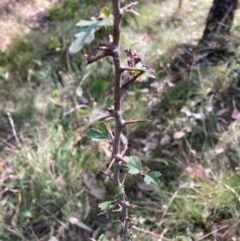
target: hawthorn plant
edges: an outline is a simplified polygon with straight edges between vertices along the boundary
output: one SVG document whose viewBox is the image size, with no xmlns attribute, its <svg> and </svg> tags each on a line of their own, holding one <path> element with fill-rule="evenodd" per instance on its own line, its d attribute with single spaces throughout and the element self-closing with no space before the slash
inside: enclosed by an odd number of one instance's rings
<svg viewBox="0 0 240 241">
<path fill-rule="evenodd" d="M 123 129 L 128 125 L 149 121 L 140 119 L 128 120 L 122 119 L 122 96 L 129 86 L 135 83 L 137 79 L 144 75 L 148 77 L 154 77 L 143 62 L 138 52 L 132 50 L 132 48 L 124 50 L 128 59 L 126 65 L 122 65 L 120 57 L 120 40 L 121 22 L 122 18 L 126 12 L 131 12 L 138 14 L 133 8 L 139 2 L 132 2 L 122 7 L 119 0 L 112 0 L 112 11 L 106 7 L 102 9 L 100 15 L 96 18 L 91 18 L 91 20 L 82 20 L 76 24 L 78 30 L 75 35 L 75 39 L 69 48 L 69 52 L 72 54 L 78 53 L 84 46 L 90 44 L 95 38 L 95 33 L 101 29 L 110 28 L 112 33 L 108 36 L 108 41 L 104 43 L 99 44 L 98 51 L 95 55 L 89 54 L 85 55 L 87 60 L 87 66 L 106 57 L 111 57 L 113 62 L 114 74 L 114 84 L 112 93 L 113 97 L 109 96 L 105 104 L 104 110 L 106 111 L 106 115 L 101 119 L 98 125 L 98 129 L 91 128 L 86 134 L 88 138 L 94 141 L 100 141 L 104 140 L 109 142 L 112 146 L 112 158 L 107 170 L 98 170 L 104 175 L 108 176 L 110 180 L 116 188 L 111 200 L 106 201 L 99 204 L 101 210 L 99 215 L 106 215 L 111 221 L 119 226 L 121 239 L 124 241 L 131 240 L 131 220 L 129 216 L 129 209 L 135 207 L 129 201 L 124 186 L 128 174 L 135 175 L 139 174 L 144 177 L 144 181 L 148 184 L 159 185 L 159 180 L 160 172 L 154 171 L 152 173 L 148 167 L 143 167 L 140 160 L 135 156 L 125 156 L 125 153 L 128 148 L 128 143 L 121 138 Z M 110 118 L 114 119 L 114 131 L 105 121 Z"/>
</svg>

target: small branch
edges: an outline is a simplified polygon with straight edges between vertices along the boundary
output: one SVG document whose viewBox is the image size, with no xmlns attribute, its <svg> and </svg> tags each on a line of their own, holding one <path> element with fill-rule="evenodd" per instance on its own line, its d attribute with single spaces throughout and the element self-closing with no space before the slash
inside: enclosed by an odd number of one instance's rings
<svg viewBox="0 0 240 241">
<path fill-rule="evenodd" d="M 7 112 L 7 117 L 8 115 L 9 120 L 13 133 L 15 139 L 17 143 L 18 147 L 20 147 L 20 142 L 18 138 L 14 123 L 14 122 L 10 114 L 10 112 Z"/>
<path fill-rule="evenodd" d="M 132 228 L 137 231 L 143 232 L 144 233 L 149 234 L 158 238 L 160 238 L 160 240 L 165 241 L 171 241 L 171 239 L 165 238 L 161 235 L 155 233 L 144 229 L 139 228 L 134 225 L 133 224 Z"/>
<path fill-rule="evenodd" d="M 124 12 L 128 11 L 132 11 L 132 8 L 138 4 L 138 2 L 136 1 L 134 2 L 133 2 L 123 7 L 122 10 Z"/>
<path fill-rule="evenodd" d="M 139 78 L 137 77 L 139 77 L 145 72 L 143 71 L 140 72 L 136 75 L 135 75 L 127 81 L 120 87 L 123 89 L 125 89 L 131 84 Z"/>
<path fill-rule="evenodd" d="M 104 45 L 100 46 L 99 45 L 98 50 L 108 51 L 112 51 L 112 46 Z"/>
<path fill-rule="evenodd" d="M 129 240 L 127 239 L 127 235 L 129 232 L 128 228 L 129 226 L 129 220 L 130 222 L 128 215 L 128 206 L 127 208 L 124 204 L 123 212 L 127 213 L 126 214 L 125 216 L 125 220 L 123 222 L 123 228 L 122 228 L 124 235 L 125 233 L 124 241 L 127 240 L 125 241 Z"/>
<path fill-rule="evenodd" d="M 126 144 L 123 146 L 123 150 L 121 152 L 121 156 L 124 156 L 126 151 L 127 151 L 128 147 L 128 144 Z"/>
<path fill-rule="evenodd" d="M 115 156 L 119 154 L 120 141 L 120 137 L 122 129 L 121 107 L 121 71 L 120 52 L 119 54 L 120 48 L 119 43 L 120 37 L 121 21 L 123 13 L 122 12 L 120 6 L 120 0 L 112 0 L 113 12 L 114 17 L 113 36 L 113 47 L 114 47 L 113 51 L 114 73 L 114 112 L 116 113 L 115 118 L 115 131 L 114 135 L 113 152 L 113 156 Z M 117 187 L 120 183 L 119 178 L 119 170 L 117 162 L 114 169 L 114 181 Z"/>
<path fill-rule="evenodd" d="M 110 179 L 111 177 L 111 173 L 110 175 L 107 171 L 103 171 L 99 169 L 98 171 L 103 174 L 109 177 Z"/>
<path fill-rule="evenodd" d="M 30 241 L 27 239 L 18 232 L 13 229 L 6 226 L 4 226 L 4 230 L 5 229 L 9 232 L 15 235 L 25 241 Z"/>
<path fill-rule="evenodd" d="M 121 71 L 138 71 L 145 72 L 145 70 L 132 67 L 127 66 L 125 67 L 120 68 L 123 70 Z"/>
<path fill-rule="evenodd" d="M 125 125 L 139 123 L 145 122 L 149 122 L 152 120 L 147 120 L 141 119 L 143 120 L 140 119 L 138 120 L 133 120 L 125 121 L 124 124 Z"/>
<path fill-rule="evenodd" d="M 106 127 L 109 135 L 111 139 L 111 142 L 114 138 L 114 136 L 112 132 L 106 124 Z"/>
<path fill-rule="evenodd" d="M 113 165 L 115 161 L 115 158 L 113 158 L 110 163 L 106 171 L 107 174 Z"/>
<path fill-rule="evenodd" d="M 111 213 L 121 213 L 122 209 L 123 208 L 118 208 L 120 209 L 112 210 Z M 102 216 L 105 215 L 103 216 L 110 214 L 107 212 L 101 212 L 96 215 L 98 216 Z"/>
<path fill-rule="evenodd" d="M 129 204 L 129 208 L 133 209 L 137 208 L 141 208 L 139 209 L 143 208 L 134 204 Z"/>
<path fill-rule="evenodd" d="M 114 116 L 113 114 L 109 114 L 105 116 L 98 119 L 98 121 L 102 121 L 106 119 L 111 118 Z"/>
<path fill-rule="evenodd" d="M 78 105 L 72 108 L 66 112 L 62 114 L 65 116 L 77 111 L 77 110 L 85 108 L 89 108 L 89 106 L 84 104 L 80 104 L 82 105 Z"/>
<path fill-rule="evenodd" d="M 103 110 L 107 111 L 114 116 L 114 110 L 111 108 L 103 108 Z"/>
<path fill-rule="evenodd" d="M 117 155 L 117 158 L 125 164 L 127 165 L 128 162 L 120 155 Z"/>
<path fill-rule="evenodd" d="M 127 175 L 128 174 L 125 174 L 123 180 L 122 181 L 122 185 L 124 185 Z"/>
<path fill-rule="evenodd" d="M 85 65 L 88 65 L 101 59 L 105 57 L 110 56 L 112 55 L 111 51 L 106 51 L 102 50 L 98 52 L 95 56 L 91 55 L 85 54 L 85 56 L 87 59 L 87 64 Z"/>
<path fill-rule="evenodd" d="M 179 186 L 178 188 L 173 195 L 170 200 L 168 204 L 166 209 L 165 209 L 163 214 L 162 215 L 161 219 L 158 224 L 158 226 L 161 226 L 163 222 L 164 218 L 168 211 L 170 207 L 170 206 L 176 197 L 178 193 L 182 188 L 182 186 Z"/>
<path fill-rule="evenodd" d="M 197 241 L 199 241 L 203 240 L 207 237 L 213 235 L 215 233 L 216 233 L 221 230 L 228 228 L 228 225 L 225 225 L 220 228 L 215 230 L 214 230 L 211 232 L 197 239 Z"/>
<path fill-rule="evenodd" d="M 232 10 L 234 6 L 233 3 L 229 8 L 227 12 L 225 14 L 221 20 L 218 24 L 218 26 L 216 30 L 216 34 L 220 34 L 222 27 L 223 27 L 227 24 L 225 22 L 227 18 Z"/>
<path fill-rule="evenodd" d="M 73 73 L 70 62 L 70 57 L 69 50 L 67 50 L 66 53 L 66 62 L 67 68 L 70 74 L 73 75 Z"/>
</svg>

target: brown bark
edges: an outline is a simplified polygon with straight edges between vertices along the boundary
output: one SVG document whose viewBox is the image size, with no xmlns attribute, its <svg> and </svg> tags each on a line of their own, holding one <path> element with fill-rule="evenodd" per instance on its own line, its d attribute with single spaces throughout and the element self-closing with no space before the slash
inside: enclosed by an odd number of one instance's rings
<svg viewBox="0 0 240 241">
<path fill-rule="evenodd" d="M 214 0 L 211 8 L 208 15 L 205 28 L 203 35 L 203 36 L 200 42 L 208 42 L 216 35 L 229 35 L 233 22 L 234 17 L 234 13 L 238 6 L 238 0 Z"/>
</svg>

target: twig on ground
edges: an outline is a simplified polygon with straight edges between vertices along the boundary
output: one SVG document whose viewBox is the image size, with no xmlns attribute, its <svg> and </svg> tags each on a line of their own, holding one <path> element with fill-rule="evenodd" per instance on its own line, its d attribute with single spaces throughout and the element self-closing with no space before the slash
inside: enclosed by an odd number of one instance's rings
<svg viewBox="0 0 240 241">
<path fill-rule="evenodd" d="M 134 225 L 133 224 L 132 229 L 133 229 L 137 231 L 143 232 L 147 234 L 149 234 L 155 237 L 158 237 L 159 239 L 159 241 L 162 241 L 160 240 L 165 241 L 171 241 L 171 239 L 166 238 L 161 235 L 154 233 L 154 232 L 139 228 Z"/>
<path fill-rule="evenodd" d="M 4 226 L 4 229 L 11 233 L 12 233 L 20 238 L 24 241 L 31 241 L 29 240 L 20 234 L 20 233 L 13 229 L 8 227 Z"/>
<path fill-rule="evenodd" d="M 10 112 L 7 112 L 7 113 L 9 120 L 13 133 L 15 139 L 17 143 L 18 147 L 20 147 L 20 144 L 17 134 L 15 127 L 14 122 L 10 114 Z"/>
</svg>

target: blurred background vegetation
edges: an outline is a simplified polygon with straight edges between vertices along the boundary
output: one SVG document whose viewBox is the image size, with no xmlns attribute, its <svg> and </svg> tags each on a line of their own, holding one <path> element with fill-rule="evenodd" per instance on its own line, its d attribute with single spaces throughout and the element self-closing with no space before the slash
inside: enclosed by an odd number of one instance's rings
<svg viewBox="0 0 240 241">
<path fill-rule="evenodd" d="M 202 37 L 211 2 L 207 0 L 167 0 L 151 1 L 140 0 L 136 10 L 140 13 L 139 17 L 129 14 L 123 19 L 122 49 L 130 48 L 135 42 L 134 48 L 141 52 L 142 57 L 156 75 L 157 79 L 143 79 L 129 89 L 124 98 L 124 117 L 152 119 L 151 123 L 128 127 L 124 134 L 129 138 L 129 147 L 128 154 L 136 155 L 153 170 L 161 171 L 161 187 L 146 186 L 140 178 L 129 177 L 126 188 L 130 202 L 142 207 L 133 211 L 131 219 L 134 226 L 133 239 L 146 241 L 161 240 L 197 241 L 204 240 L 224 241 L 239 240 L 240 234 L 240 144 L 239 140 L 240 132 L 240 49 L 239 45 L 240 33 L 240 11 L 236 10 L 231 35 L 216 36 L 210 45 L 199 45 L 199 41 Z M 86 241 L 91 237 L 100 241 L 117 240 L 109 222 L 102 217 L 96 217 L 99 212 L 98 204 L 112 195 L 112 187 L 109 181 L 98 173 L 99 168 L 106 168 L 111 156 L 110 147 L 104 141 L 95 145 L 84 136 L 90 126 L 95 126 L 97 118 L 103 114 L 104 101 L 110 96 L 112 84 L 112 69 L 110 60 L 98 62 L 86 67 L 85 53 L 94 53 L 97 43 L 87 47 L 78 55 L 70 55 L 67 50 L 73 38 L 75 23 L 82 19 L 88 19 L 92 16 L 97 16 L 104 6 L 111 6 L 110 1 L 72 0 L 1 0 L 0 5 L 0 185 L 0 240 L 9 241 Z"/>
</svg>

